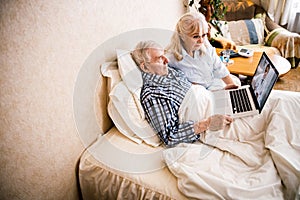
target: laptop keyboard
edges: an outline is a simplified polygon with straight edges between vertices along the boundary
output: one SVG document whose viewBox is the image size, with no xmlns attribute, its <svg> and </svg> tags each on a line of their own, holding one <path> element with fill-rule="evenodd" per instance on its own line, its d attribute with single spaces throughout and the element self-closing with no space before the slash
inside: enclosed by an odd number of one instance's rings
<svg viewBox="0 0 300 200">
<path fill-rule="evenodd" d="M 247 111 L 251 111 L 252 110 L 249 98 L 247 94 L 247 92 L 246 88 L 244 88 L 237 90 L 229 91 L 231 100 L 232 107 L 233 109 L 233 113 L 238 113 Z"/>
</svg>

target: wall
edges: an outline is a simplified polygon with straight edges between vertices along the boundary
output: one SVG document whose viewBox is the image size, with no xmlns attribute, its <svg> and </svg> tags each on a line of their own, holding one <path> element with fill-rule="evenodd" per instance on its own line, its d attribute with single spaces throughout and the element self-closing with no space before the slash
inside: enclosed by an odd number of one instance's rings
<svg viewBox="0 0 300 200">
<path fill-rule="evenodd" d="M 78 199 L 78 195 L 75 170 L 77 162 L 84 148 L 78 135 L 74 121 L 72 105 L 73 91 L 77 75 L 84 61 L 95 48 L 108 39 L 123 32 L 145 27 L 163 28 L 173 30 L 178 17 L 185 11 L 181 0 L 129 0 L 125 1 L 117 0 L 63 0 L 40 1 L 36 0 L 27 1 L 7 0 L 0 0 L 0 50 L 0 117 L 0 145 L 1 149 L 0 162 L 0 199 Z"/>
</svg>

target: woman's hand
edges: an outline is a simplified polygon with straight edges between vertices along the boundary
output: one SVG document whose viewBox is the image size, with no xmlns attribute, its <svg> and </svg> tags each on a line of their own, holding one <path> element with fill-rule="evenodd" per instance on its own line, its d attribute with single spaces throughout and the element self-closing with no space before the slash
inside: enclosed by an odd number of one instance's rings
<svg viewBox="0 0 300 200">
<path fill-rule="evenodd" d="M 227 84 L 224 88 L 225 90 L 232 89 L 236 89 L 239 87 L 237 85 L 233 84 Z"/>
<path fill-rule="evenodd" d="M 236 44 L 231 40 L 221 36 L 217 36 L 219 37 L 212 38 L 217 42 L 215 43 L 220 43 L 218 44 L 222 47 L 221 48 L 225 49 L 229 49 L 236 50 Z"/>
<path fill-rule="evenodd" d="M 231 77 L 232 76 L 228 75 L 223 78 L 222 79 L 226 85 L 224 88 L 225 90 L 230 89 L 234 89 L 238 88 L 238 85 L 234 84 L 234 82 Z"/>
</svg>

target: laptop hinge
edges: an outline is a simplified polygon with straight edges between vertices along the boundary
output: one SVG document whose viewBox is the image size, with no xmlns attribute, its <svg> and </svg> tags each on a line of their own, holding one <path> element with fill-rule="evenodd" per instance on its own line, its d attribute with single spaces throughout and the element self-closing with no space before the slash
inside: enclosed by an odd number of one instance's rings
<svg viewBox="0 0 300 200">
<path fill-rule="evenodd" d="M 254 98 L 252 98 L 254 102 L 255 106 L 255 107 L 259 112 L 260 113 L 261 113 L 261 109 L 257 100 L 257 98 L 252 87 L 251 86 L 249 87 L 252 97 Z"/>
</svg>

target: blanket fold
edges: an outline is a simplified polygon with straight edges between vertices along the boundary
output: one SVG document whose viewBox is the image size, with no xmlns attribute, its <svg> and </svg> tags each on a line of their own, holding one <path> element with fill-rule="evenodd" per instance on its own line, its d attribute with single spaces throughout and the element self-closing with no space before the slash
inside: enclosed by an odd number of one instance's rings
<svg viewBox="0 0 300 200">
<path fill-rule="evenodd" d="M 201 141 L 193 144 L 181 144 L 173 148 L 166 149 L 163 153 L 164 160 L 170 170 L 177 178 L 179 190 L 186 196 L 191 199 L 294 199 L 300 183 L 300 112 L 298 112 L 300 103 L 300 93 L 273 90 L 261 114 L 244 118 L 235 119 L 233 123 L 222 131 L 208 132 L 201 137 Z M 195 113 L 190 112 L 191 116 L 180 116 L 184 119 L 193 118 Z M 189 102 L 195 106 L 197 102 Z"/>
</svg>

